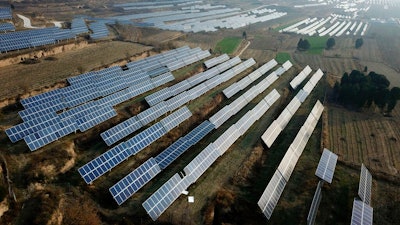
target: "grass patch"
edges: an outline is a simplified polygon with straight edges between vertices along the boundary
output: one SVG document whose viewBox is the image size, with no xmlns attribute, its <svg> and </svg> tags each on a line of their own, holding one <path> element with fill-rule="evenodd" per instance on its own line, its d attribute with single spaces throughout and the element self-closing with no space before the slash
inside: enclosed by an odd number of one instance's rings
<svg viewBox="0 0 400 225">
<path fill-rule="evenodd" d="M 329 37 L 327 36 L 322 37 L 316 36 L 311 36 L 313 37 L 309 37 L 305 38 L 309 41 L 310 45 L 310 49 L 307 52 L 310 54 L 322 54 L 322 53 L 326 46 L 326 43 Z"/>
<path fill-rule="evenodd" d="M 225 38 L 219 42 L 217 44 L 215 49 L 217 52 L 231 54 L 234 52 L 239 45 L 241 43 L 242 39 L 238 37 L 229 37 Z"/>
<path fill-rule="evenodd" d="M 291 57 L 289 53 L 284 52 L 280 52 L 276 54 L 275 60 L 280 64 L 282 64 L 286 62 L 286 61 L 291 59 Z"/>
</svg>

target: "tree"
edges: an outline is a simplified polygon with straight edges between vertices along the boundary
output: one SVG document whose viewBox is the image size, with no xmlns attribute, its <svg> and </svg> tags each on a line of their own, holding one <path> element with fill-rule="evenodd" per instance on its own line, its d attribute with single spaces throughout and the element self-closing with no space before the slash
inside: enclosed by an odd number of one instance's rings
<svg viewBox="0 0 400 225">
<path fill-rule="evenodd" d="M 357 47 L 357 49 L 361 47 L 363 44 L 363 39 L 362 38 L 358 38 L 357 40 L 356 38 L 355 47 L 356 49 Z"/>
<path fill-rule="evenodd" d="M 400 98 L 400 88 L 398 87 L 393 87 L 390 91 L 388 103 L 388 106 L 387 111 L 390 113 L 395 107 L 397 103 L 397 99 L 398 101 Z"/>
<path fill-rule="evenodd" d="M 300 39 L 297 46 L 298 50 L 303 51 L 305 51 L 309 49 L 310 47 L 310 42 L 309 44 L 308 40 L 300 38 Z"/>
<path fill-rule="evenodd" d="M 328 39 L 326 45 L 326 49 L 331 49 L 335 44 L 335 39 L 331 37 L 331 38 Z"/>
<path fill-rule="evenodd" d="M 364 72 L 367 72 L 368 71 L 368 67 L 366 65 L 364 68 Z"/>
<path fill-rule="evenodd" d="M 243 31 L 242 36 L 243 39 L 247 40 L 247 35 L 246 31 Z"/>
</svg>

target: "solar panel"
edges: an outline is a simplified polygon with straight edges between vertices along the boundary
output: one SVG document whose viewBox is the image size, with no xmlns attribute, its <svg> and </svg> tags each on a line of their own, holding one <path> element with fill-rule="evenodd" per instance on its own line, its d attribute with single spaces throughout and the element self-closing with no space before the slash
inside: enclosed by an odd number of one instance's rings
<svg viewBox="0 0 400 225">
<path fill-rule="evenodd" d="M 289 148 L 281 161 L 278 167 L 279 172 L 280 172 L 286 181 L 287 183 L 296 165 L 299 158 L 299 155 L 295 154 L 295 152 L 290 148 Z"/>
<path fill-rule="evenodd" d="M 282 66 L 286 71 L 290 69 L 292 66 L 292 64 L 288 59 Z"/>
<path fill-rule="evenodd" d="M 324 107 L 320 101 L 317 101 L 316 105 L 313 108 L 311 112 L 311 113 L 314 117 L 315 118 L 318 120 L 320 117 L 324 109 Z"/>
<path fill-rule="evenodd" d="M 296 98 L 293 98 L 289 104 L 287 105 L 286 109 L 288 109 L 288 110 L 292 115 L 293 116 L 299 108 L 301 106 L 301 102 Z"/>
<path fill-rule="evenodd" d="M 145 97 L 146 102 L 151 106 L 153 106 L 162 101 L 171 97 L 172 95 L 172 94 L 169 89 L 170 88 L 164 88 Z"/>
<path fill-rule="evenodd" d="M 220 155 L 215 144 L 211 143 L 190 162 L 184 169 L 184 171 L 187 177 L 191 177 L 189 179 L 192 183 L 196 181 L 212 164 L 219 156 Z"/>
<path fill-rule="evenodd" d="M 62 89 L 56 89 L 54 90 L 40 94 L 24 99 L 20 100 L 20 103 L 25 107 L 23 108 L 28 108 L 45 103 L 51 101 L 57 100 L 62 97 Z"/>
<path fill-rule="evenodd" d="M 154 78 L 151 78 L 151 81 L 155 87 L 157 87 L 165 84 L 169 82 L 174 80 L 176 78 L 169 72 L 158 76 Z"/>
<path fill-rule="evenodd" d="M 311 82 L 307 82 L 305 86 L 303 88 L 304 91 L 309 94 L 311 93 L 314 87 Z"/>
<path fill-rule="evenodd" d="M 78 120 L 78 126 L 80 131 L 83 132 L 117 115 L 116 111 L 111 107 L 105 107 L 101 108 L 97 109 L 99 110 L 94 111 L 91 113 Z"/>
<path fill-rule="evenodd" d="M 24 140 L 32 152 L 48 144 L 77 130 L 77 126 L 75 122 L 71 120 L 65 120 L 45 128 L 37 132 L 24 137 Z"/>
<path fill-rule="evenodd" d="M 218 150 L 220 155 L 223 155 L 231 146 L 240 136 L 240 133 L 234 124 L 233 124 L 218 138 L 214 141 L 215 148 Z"/>
<path fill-rule="evenodd" d="M 307 65 L 294 79 L 290 82 L 290 86 L 294 89 L 296 89 L 304 80 L 311 72 L 312 71 L 311 68 Z"/>
<path fill-rule="evenodd" d="M 143 111 L 137 115 L 138 120 L 142 123 L 143 127 L 144 126 L 155 120 L 161 116 L 165 114 L 169 111 L 169 107 L 164 103 L 166 102 L 161 102 L 156 105 L 149 108 Z"/>
<path fill-rule="evenodd" d="M 359 200 L 354 199 L 353 206 L 351 221 L 351 225 L 372 225 L 373 223 L 373 208 L 367 204 Z"/>
<path fill-rule="evenodd" d="M 142 125 L 135 115 L 127 120 L 126 120 L 107 130 L 100 134 L 100 135 L 107 145 L 110 146 L 113 144 L 126 137 L 138 130 L 142 127 Z"/>
<path fill-rule="evenodd" d="M 238 83 L 234 83 L 227 88 L 223 90 L 223 94 L 228 98 L 232 97 L 234 95 L 238 92 L 240 91 L 240 87 L 239 87 Z"/>
<path fill-rule="evenodd" d="M 264 133 L 261 138 L 262 138 L 263 142 L 270 148 L 282 130 L 281 126 L 275 121 L 272 122 L 272 123 Z"/>
<path fill-rule="evenodd" d="M 248 86 L 253 82 L 249 77 L 251 75 L 247 76 L 238 81 L 237 84 L 240 90 L 242 90 L 246 88 Z"/>
<path fill-rule="evenodd" d="M 191 84 L 186 80 L 184 80 L 176 84 L 169 87 L 168 89 L 170 90 L 171 96 L 175 96 L 191 88 Z"/>
<path fill-rule="evenodd" d="M 320 70 L 322 69 L 318 69 L 310 79 L 309 81 L 315 86 L 322 77 L 323 76 L 323 72 Z"/>
<path fill-rule="evenodd" d="M 291 147 L 296 154 L 300 156 L 305 148 L 311 134 L 308 134 L 308 133 L 305 126 L 302 126 L 295 138 L 290 147 Z"/>
<path fill-rule="evenodd" d="M 358 194 L 362 201 L 367 204 L 370 205 L 371 201 L 371 192 L 372 180 L 372 176 L 371 174 L 365 166 L 366 165 L 362 164 L 361 169 L 360 180 L 359 185 Z"/>
<path fill-rule="evenodd" d="M 29 121 L 18 124 L 10 128 L 5 130 L 6 133 L 10 140 L 14 143 L 18 141 L 23 139 L 24 137 L 43 129 L 50 126 L 60 122 L 60 117 L 59 119 L 56 113 L 52 114 L 48 114 L 42 117 L 38 117 L 35 119 L 29 120 Z"/>
<path fill-rule="evenodd" d="M 187 92 L 190 97 L 191 100 L 193 100 L 199 97 L 208 91 L 210 89 L 203 83 L 198 85 L 194 87 L 193 87 L 189 90 Z"/>
<path fill-rule="evenodd" d="M 280 96 L 279 92 L 275 89 L 271 91 L 263 100 L 270 106 L 272 106 L 280 97 Z"/>
<path fill-rule="evenodd" d="M 155 124 L 136 135 L 127 141 L 125 143 L 127 148 L 130 148 L 133 153 L 134 154 L 135 154 L 139 152 L 148 146 L 161 137 L 167 133 L 167 132 L 161 123 L 157 123 Z"/>
<path fill-rule="evenodd" d="M 225 107 L 220 110 L 208 119 L 214 125 L 216 129 L 222 125 L 225 122 L 232 116 L 232 113 L 230 105 L 226 105 Z"/>
<path fill-rule="evenodd" d="M 207 120 L 206 120 L 199 125 L 187 134 L 184 136 L 188 142 L 192 145 L 194 145 L 196 144 L 214 129 L 215 129 L 215 127 L 212 123 Z"/>
<path fill-rule="evenodd" d="M 54 101 L 50 101 L 36 105 L 18 112 L 19 116 L 25 121 L 33 120 L 33 119 L 49 114 L 53 114 L 58 111 L 64 109 L 64 105 L 62 101 L 58 100 L 52 100 Z"/>
<path fill-rule="evenodd" d="M 126 201 L 130 197 L 146 184 L 159 173 L 162 171 L 154 158 L 150 158 L 145 162 L 126 176 L 111 187 L 109 189 L 110 192 L 117 204 L 120 205 Z"/>
<path fill-rule="evenodd" d="M 302 103 L 304 102 L 308 95 L 309 94 L 302 89 L 297 93 L 296 98 Z"/>
<path fill-rule="evenodd" d="M 240 135 L 243 135 L 252 125 L 256 120 L 253 115 L 253 113 L 251 110 L 249 111 L 235 123 L 235 127 L 236 125 L 238 132 L 239 130 Z"/>
<path fill-rule="evenodd" d="M 205 61 L 204 64 L 207 67 L 205 68 L 210 68 L 221 63 L 226 61 L 229 60 L 229 56 L 227 54 L 223 54 L 223 55 L 210 59 Z"/>
<path fill-rule="evenodd" d="M 204 83 L 207 87 L 208 90 L 210 90 L 216 87 L 224 81 L 221 79 L 221 75 L 217 76 L 216 76 L 204 82 Z"/>
<path fill-rule="evenodd" d="M 284 129 L 289 122 L 293 115 L 291 113 L 287 108 L 285 108 L 276 120 L 276 122 L 280 125 L 282 130 Z"/>
<path fill-rule="evenodd" d="M 172 204 L 189 185 L 188 180 L 184 178 L 180 178 L 179 174 L 176 174 L 172 177 L 165 183 L 145 201 L 144 201 L 142 205 L 146 211 L 153 220 L 154 221 Z"/>
<path fill-rule="evenodd" d="M 257 120 L 261 118 L 265 113 L 266 112 L 267 112 L 270 107 L 265 101 L 261 101 L 251 110 L 253 111 L 253 115 L 255 118 L 255 120 Z"/>
<path fill-rule="evenodd" d="M 158 155 L 155 158 L 161 169 L 164 169 L 169 165 L 192 146 L 189 142 L 185 137 L 181 137 L 162 152 Z"/>
<path fill-rule="evenodd" d="M 247 101 L 250 102 L 259 94 L 259 92 L 256 86 L 253 86 L 253 87 L 246 91 L 242 96 L 245 98 L 246 98 Z"/>
<path fill-rule="evenodd" d="M 187 91 L 185 91 L 180 94 L 173 97 L 166 101 L 165 102 L 168 107 L 169 107 L 169 111 L 173 111 L 178 108 L 185 104 L 191 100 L 191 96 L 189 95 Z"/>
<path fill-rule="evenodd" d="M 246 99 L 242 96 L 241 96 L 236 99 L 229 105 L 231 110 L 231 114 L 234 115 L 244 108 L 248 103 Z"/>
<path fill-rule="evenodd" d="M 276 170 L 270 181 L 267 186 L 262 195 L 257 203 L 264 215 L 269 219 L 270 219 L 274 209 L 275 208 L 280 197 L 283 192 L 285 186 L 287 182 L 285 180 L 278 170 Z"/>
<path fill-rule="evenodd" d="M 160 122 L 164 127 L 166 131 L 169 131 L 176 127 L 181 123 L 192 116 L 192 114 L 189 109 L 186 106 L 176 111 L 160 121 Z"/>
<path fill-rule="evenodd" d="M 78 171 L 87 184 L 91 183 L 102 175 L 109 171 L 116 166 L 133 154 L 130 148 L 126 147 L 124 141 L 94 159 L 84 165 L 78 169 Z"/>
<path fill-rule="evenodd" d="M 333 178 L 334 173 L 337 160 L 338 156 L 327 149 L 325 148 L 320 159 L 315 175 L 325 181 L 329 183 L 331 183 Z"/>
<path fill-rule="evenodd" d="M 315 221 L 318 209 L 322 196 L 321 192 L 321 188 L 323 183 L 323 181 L 319 181 L 314 195 L 307 219 L 307 225 L 313 225 Z"/>
</svg>

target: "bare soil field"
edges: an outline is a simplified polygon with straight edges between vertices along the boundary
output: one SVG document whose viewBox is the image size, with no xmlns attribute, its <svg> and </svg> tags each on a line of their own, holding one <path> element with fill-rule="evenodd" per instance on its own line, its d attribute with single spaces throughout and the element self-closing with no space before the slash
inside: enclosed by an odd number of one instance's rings
<svg viewBox="0 0 400 225">
<path fill-rule="evenodd" d="M 62 53 L 53 56 L 50 60 L 40 59 L 40 63 L 30 64 L 21 64 L 2 67 L 0 71 L 0 77 L 4 81 L 0 83 L 0 98 L 2 99 L 10 97 L 14 97 L 47 86 L 51 86 L 58 82 L 63 82 L 66 78 L 103 67 L 108 66 L 125 58 L 127 58 L 151 49 L 151 47 L 133 43 L 113 41 L 114 42 L 103 42 L 92 44 L 82 49 L 75 50 Z"/>
<path fill-rule="evenodd" d="M 361 165 L 362 162 L 369 168 L 376 173 L 384 174 L 389 177 L 395 177 L 399 178 L 400 162 L 400 144 L 398 140 L 400 139 L 400 130 L 398 129 L 400 122 L 397 116 L 391 117 L 383 117 L 382 115 L 374 113 L 365 113 L 351 112 L 343 108 L 332 105 L 327 108 L 328 137 L 327 144 L 328 148 L 333 149 L 339 155 L 339 159 L 344 162 L 353 165 Z"/>
</svg>

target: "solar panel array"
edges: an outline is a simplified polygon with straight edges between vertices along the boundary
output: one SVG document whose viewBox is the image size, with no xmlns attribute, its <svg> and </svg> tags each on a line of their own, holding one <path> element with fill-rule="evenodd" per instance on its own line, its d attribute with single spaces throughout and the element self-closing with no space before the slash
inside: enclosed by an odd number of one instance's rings
<svg viewBox="0 0 400 225">
<path fill-rule="evenodd" d="M 329 183 L 331 183 L 333 178 L 334 173 L 336 164 L 337 162 L 338 156 L 327 149 L 325 148 L 320 159 L 315 175 L 321 179 Z"/>
<path fill-rule="evenodd" d="M 215 67 L 205 71 L 197 74 L 187 79 L 177 83 L 169 87 L 164 88 L 145 97 L 146 102 L 151 106 L 152 106 L 160 102 L 170 98 L 190 89 L 190 88 L 194 87 L 202 82 L 212 78 L 234 66 L 240 63 L 241 61 L 239 57 L 235 57 Z"/>
<path fill-rule="evenodd" d="M 152 89 L 157 86 L 169 81 L 174 78 L 170 72 L 162 74 L 151 79 L 144 68 L 152 68 L 148 64 L 160 66 L 161 64 L 158 59 L 169 57 L 179 58 L 182 52 L 187 52 L 183 55 L 198 55 L 199 50 L 186 47 L 177 49 L 136 62 L 142 65 L 139 72 L 132 73 L 133 69 L 123 70 L 120 66 L 112 67 L 98 71 L 89 72 L 78 76 L 68 78 L 69 86 L 44 93 L 21 100 L 21 104 L 26 108 L 18 113 L 24 122 L 6 130 L 6 133 L 12 142 L 18 141 L 29 135 L 36 133 L 53 125 L 63 125 L 65 120 L 72 120 L 76 126 L 75 132 L 78 129 L 83 132 L 117 115 L 115 111 L 112 107 Z M 131 133 L 139 129 L 133 119 L 122 125 L 124 129 L 115 128 L 107 133 L 106 142 L 111 145 L 126 135 L 127 131 Z M 39 144 L 28 144 L 32 151 L 44 146 Z M 29 143 L 33 142 L 45 144 L 50 142 L 35 142 L 32 135 L 28 140 Z M 61 132 L 58 136 L 62 134 L 67 135 L 69 133 Z M 56 141 L 53 137 L 51 140 Z M 159 80 L 153 80 L 159 78 Z"/>
<path fill-rule="evenodd" d="M 308 65 L 294 78 L 293 79 L 290 83 L 290 86 L 294 89 L 296 89 L 304 80 L 311 72 L 312 70 Z"/>
<path fill-rule="evenodd" d="M 371 192 L 372 180 L 372 176 L 371 174 L 365 166 L 363 163 L 361 167 L 361 172 L 359 185 L 358 194 L 362 201 L 367 204 L 370 205 L 371 201 Z"/>
<path fill-rule="evenodd" d="M 99 20 L 94 22 L 93 22 L 89 24 L 89 28 L 92 32 L 90 35 L 91 38 L 94 39 L 100 39 L 108 36 L 109 35 L 109 31 L 106 25 L 107 22 L 110 22 L 106 20 Z"/>
<path fill-rule="evenodd" d="M 0 32 L 3 31 L 5 32 L 10 31 L 15 31 L 15 26 L 11 23 L 0 23 Z"/>
<path fill-rule="evenodd" d="M 215 142 L 211 143 L 184 168 L 185 175 L 182 179 L 177 173 L 155 192 L 142 204 L 146 211 L 154 221 L 179 197 L 180 193 L 185 190 L 199 178 L 215 161 L 222 154 L 242 135 L 246 132 L 248 128 L 262 116 L 270 107 L 265 99 L 269 99 L 269 102 L 272 102 L 272 99 L 277 99 L 276 95 L 280 96 L 275 89 L 269 94 L 253 108 L 254 109 L 247 112 L 251 113 L 255 111 L 261 111 L 261 113 L 254 113 L 251 121 L 248 121 L 248 125 L 244 126 L 238 125 L 245 123 L 243 121 L 233 125 L 224 132 Z M 238 126 L 242 127 L 244 132 L 238 132 Z M 248 118 L 250 114 L 245 114 L 242 118 Z M 179 185 L 170 185 L 173 184 L 181 184 Z"/>
<path fill-rule="evenodd" d="M 280 133 L 286 126 L 289 122 L 292 117 L 313 89 L 324 73 L 319 69 L 311 78 L 306 84 L 302 90 L 300 90 L 287 106 L 281 113 L 277 119 L 272 123 L 264 133 L 262 137 L 263 142 L 270 148 Z"/>
<path fill-rule="evenodd" d="M 266 73 L 275 66 L 277 65 L 277 63 L 274 58 L 272 60 L 263 65 L 253 72 L 239 81 L 234 83 L 227 88 L 223 90 L 224 95 L 228 98 L 232 97 L 234 95 L 240 91 L 244 89 L 254 81 L 256 80 Z"/>
<path fill-rule="evenodd" d="M 273 211 L 285 186 L 289 179 L 296 165 L 298 160 L 302 153 L 319 119 L 322 114 L 323 106 L 318 100 L 308 117 L 298 133 L 292 143 L 289 147 L 279 166 L 264 192 L 258 202 L 258 205 L 262 211 L 265 216 L 270 219 Z M 317 116 L 311 112 L 318 112 Z"/>
<path fill-rule="evenodd" d="M 367 204 L 362 201 L 355 199 L 354 199 L 353 203 L 353 207 L 351 221 L 351 225 L 372 225 L 373 223 L 373 208 Z"/>
<path fill-rule="evenodd" d="M 154 158 L 151 158 L 145 162 L 135 170 L 133 171 L 110 188 L 109 190 L 112 194 L 112 195 L 116 202 L 120 205 L 124 202 L 137 191 L 158 174 L 161 170 Z"/>
<path fill-rule="evenodd" d="M 11 8 L 7 7 L 0 7 L 0 19 L 4 20 L 5 19 L 12 19 L 12 15 Z"/>
<path fill-rule="evenodd" d="M 307 225 L 313 225 L 315 221 L 319 206 L 320 203 L 322 198 L 322 194 L 321 190 L 323 183 L 324 182 L 320 180 L 318 183 L 314 196 L 312 202 L 307 219 Z"/>
<path fill-rule="evenodd" d="M 86 183 L 90 184 L 96 179 L 122 162 L 127 159 L 131 156 L 136 154 L 157 140 L 183 121 L 187 119 L 192 115 L 187 108 L 188 107 L 184 107 L 166 117 L 160 122 L 156 123 L 134 136 L 128 140 L 119 144 L 97 157 L 86 164 L 84 166 L 80 167 L 78 171 Z M 167 124 L 166 128 L 163 124 Z"/>
<path fill-rule="evenodd" d="M 210 68 L 214 66 L 224 62 L 228 60 L 229 60 L 229 56 L 227 54 L 223 54 L 223 55 L 210 59 L 205 61 L 204 64 L 207 67 L 205 68 Z"/>
</svg>

